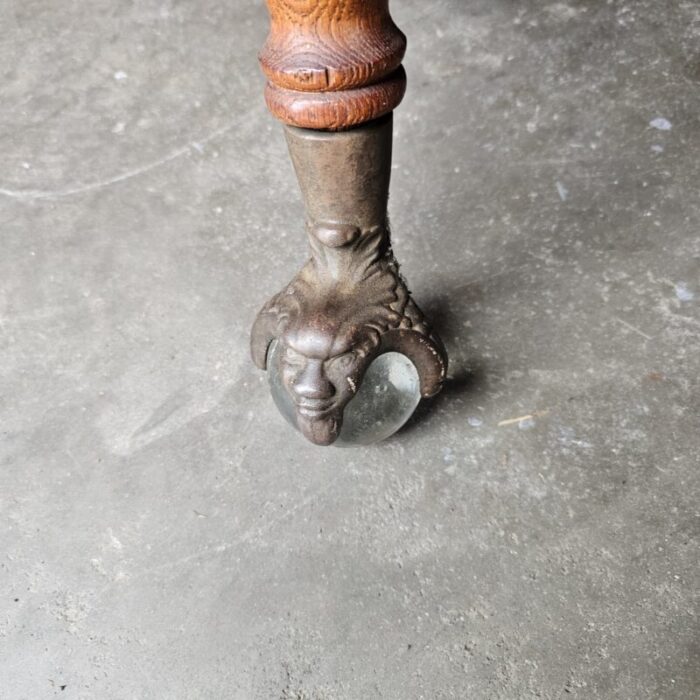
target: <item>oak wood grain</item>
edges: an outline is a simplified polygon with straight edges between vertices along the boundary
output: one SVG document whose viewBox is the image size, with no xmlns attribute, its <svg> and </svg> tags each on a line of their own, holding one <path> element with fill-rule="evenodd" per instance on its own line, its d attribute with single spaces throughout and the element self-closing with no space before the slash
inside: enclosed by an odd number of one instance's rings
<svg viewBox="0 0 700 700">
<path fill-rule="evenodd" d="M 307 128 L 338 130 L 365 122 L 389 112 L 399 104 L 405 91 L 405 74 L 400 67 L 406 49 L 406 38 L 394 23 L 389 13 L 389 0 L 266 0 L 270 16 L 270 32 L 260 55 L 260 61 L 268 81 L 266 96 L 268 107 L 277 118 L 286 123 Z"/>
<path fill-rule="evenodd" d="M 286 124 L 304 128 L 336 131 L 354 126 L 380 117 L 392 111 L 400 102 L 404 95 L 406 86 L 406 73 L 401 65 L 391 76 L 379 83 L 349 90 L 330 92 L 302 92 L 277 87 L 269 83 L 266 87 L 265 96 L 268 107 L 275 116 Z"/>
</svg>

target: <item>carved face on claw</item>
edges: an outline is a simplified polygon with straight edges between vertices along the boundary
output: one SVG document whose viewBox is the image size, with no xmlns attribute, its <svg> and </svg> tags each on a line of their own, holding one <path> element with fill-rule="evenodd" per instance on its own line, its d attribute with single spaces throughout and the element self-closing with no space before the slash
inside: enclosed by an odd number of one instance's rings
<svg viewBox="0 0 700 700">
<path fill-rule="evenodd" d="M 293 402 L 298 426 L 307 439 L 318 445 L 329 445 L 336 440 L 341 430 L 344 410 L 359 388 L 361 381 L 378 345 L 378 334 L 367 327 L 359 329 L 332 323 L 328 317 L 321 317 L 314 323 L 296 323 L 287 328 L 279 339 L 281 346 L 277 356 L 279 371 L 284 386 Z"/>
</svg>

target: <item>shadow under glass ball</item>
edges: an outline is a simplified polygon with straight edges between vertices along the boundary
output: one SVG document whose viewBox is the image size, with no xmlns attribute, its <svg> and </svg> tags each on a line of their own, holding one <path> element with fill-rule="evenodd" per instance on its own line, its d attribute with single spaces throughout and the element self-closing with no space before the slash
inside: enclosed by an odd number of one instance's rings
<svg viewBox="0 0 700 700">
<path fill-rule="evenodd" d="M 343 422 L 339 437 L 333 444 L 339 447 L 347 447 L 367 445 L 386 439 L 398 431 L 409 419 L 420 402 L 420 383 L 418 373 L 414 365 L 405 355 L 395 352 L 388 352 L 376 358 L 367 370 L 357 393 L 345 408 Z M 272 396 L 278 409 L 291 425 L 298 429 L 294 402 L 283 384 L 279 369 L 280 365 L 278 355 L 282 346 L 275 341 L 270 349 L 268 360 L 268 379 Z"/>
</svg>

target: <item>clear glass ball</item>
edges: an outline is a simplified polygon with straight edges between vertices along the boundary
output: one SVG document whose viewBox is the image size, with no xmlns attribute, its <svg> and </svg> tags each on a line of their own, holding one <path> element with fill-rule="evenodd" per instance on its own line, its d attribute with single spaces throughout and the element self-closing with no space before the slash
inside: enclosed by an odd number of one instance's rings
<svg viewBox="0 0 700 700">
<path fill-rule="evenodd" d="M 404 354 L 389 351 L 375 359 L 368 368 L 357 393 L 345 408 L 343 423 L 339 437 L 333 444 L 339 447 L 349 447 L 367 445 L 386 439 L 404 426 L 420 402 L 420 383 L 418 373 L 414 365 Z M 272 396 L 278 409 L 291 425 L 297 428 L 293 401 L 282 382 L 277 355 L 280 344 L 275 342 L 270 349 L 268 360 L 268 379 Z"/>
</svg>

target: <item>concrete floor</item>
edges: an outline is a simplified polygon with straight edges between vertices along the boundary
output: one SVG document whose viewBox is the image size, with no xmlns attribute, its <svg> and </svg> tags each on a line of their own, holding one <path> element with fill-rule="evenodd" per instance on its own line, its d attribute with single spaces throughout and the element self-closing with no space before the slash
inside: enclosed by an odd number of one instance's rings
<svg viewBox="0 0 700 700">
<path fill-rule="evenodd" d="M 175 699 L 257 700 L 499 698 L 695 699 L 700 685 L 698 606 L 700 297 L 700 7 L 696 2 L 448 0 L 394 2 L 394 17 L 409 37 L 409 93 L 398 111 L 391 211 L 396 252 L 419 302 L 433 314 L 452 356 L 451 384 L 404 432 L 377 447 L 353 450 L 313 448 L 291 431 L 274 409 L 264 378 L 248 359 L 247 334 L 258 306 L 289 279 L 305 257 L 301 205 L 279 125 L 266 113 L 255 55 L 267 30 L 264 3 L 223 0 L 74 1 L 4 0 L 0 22 L 0 215 L 2 242 L 0 261 L 0 698 Z"/>
</svg>

